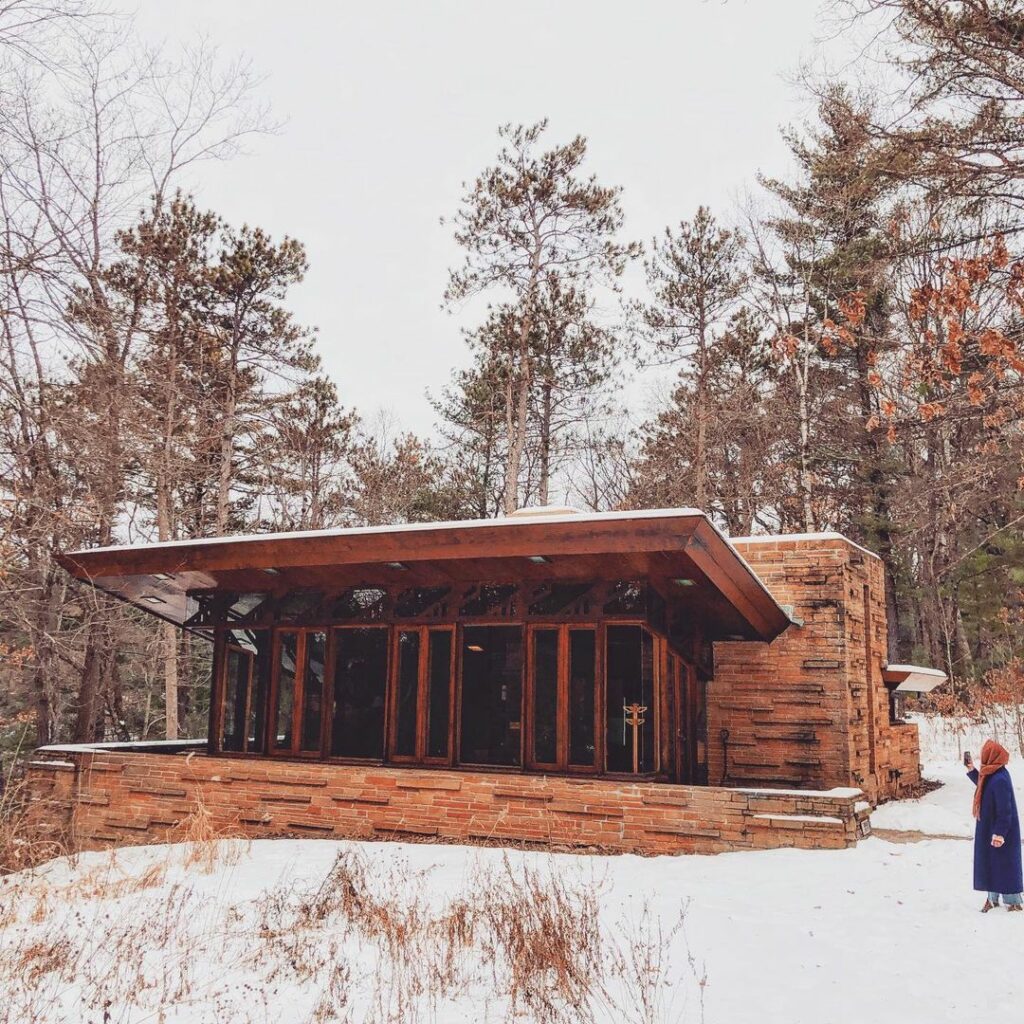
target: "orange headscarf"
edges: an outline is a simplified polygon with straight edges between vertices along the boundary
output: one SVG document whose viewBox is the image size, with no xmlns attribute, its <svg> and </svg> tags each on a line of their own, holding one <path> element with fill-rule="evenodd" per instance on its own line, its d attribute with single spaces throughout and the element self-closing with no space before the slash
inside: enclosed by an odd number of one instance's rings
<svg viewBox="0 0 1024 1024">
<path fill-rule="evenodd" d="M 980 819 L 983 788 L 986 778 L 1007 764 L 1009 760 L 1009 752 L 994 740 L 990 739 L 984 743 L 981 752 L 981 763 L 978 782 L 974 798 L 973 812 L 975 819 Z"/>
</svg>

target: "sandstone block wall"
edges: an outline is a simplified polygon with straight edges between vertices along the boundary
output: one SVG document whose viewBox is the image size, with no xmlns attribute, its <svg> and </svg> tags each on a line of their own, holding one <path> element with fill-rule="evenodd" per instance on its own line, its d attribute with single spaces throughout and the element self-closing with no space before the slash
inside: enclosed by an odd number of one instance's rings
<svg viewBox="0 0 1024 1024">
<path fill-rule="evenodd" d="M 874 803 L 889 798 L 920 780 L 916 726 L 889 725 L 888 695 L 881 677 L 887 649 L 883 563 L 846 539 L 818 537 L 733 542 L 775 596 L 803 625 L 794 625 L 770 645 L 745 642 L 715 644 L 714 678 L 708 688 L 709 781 L 714 785 L 785 785 L 800 788 L 861 787 Z"/>
<path fill-rule="evenodd" d="M 29 768 L 29 784 L 40 819 L 66 829 L 77 849 L 179 839 L 201 806 L 215 830 L 254 837 L 301 835 L 337 838 L 434 838 L 451 841 L 499 841 L 641 853 L 700 853 L 781 847 L 840 848 L 852 845 L 867 827 L 867 807 L 860 792 L 849 788 L 830 793 L 764 792 L 598 779 L 581 780 L 552 776 L 374 767 L 201 755 L 139 753 L 98 749 L 49 752 L 44 748 Z"/>
</svg>

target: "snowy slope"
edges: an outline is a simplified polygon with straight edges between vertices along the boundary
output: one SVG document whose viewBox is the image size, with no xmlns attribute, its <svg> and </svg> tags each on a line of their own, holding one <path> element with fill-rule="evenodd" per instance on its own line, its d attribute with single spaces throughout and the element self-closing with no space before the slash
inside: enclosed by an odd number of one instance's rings
<svg viewBox="0 0 1024 1024">
<path fill-rule="evenodd" d="M 492 905 L 532 879 L 544 890 L 568 893 L 569 912 L 596 901 L 604 962 L 585 968 L 606 987 L 589 1005 L 595 1020 L 797 1024 L 944 1024 L 979 1018 L 1018 1020 L 1024 995 L 1024 915 L 978 914 L 980 899 L 970 888 L 971 844 L 957 838 L 895 843 L 874 837 L 847 851 L 774 851 L 686 857 L 589 857 L 435 845 L 281 841 L 221 844 L 212 865 L 186 864 L 183 848 L 140 848 L 55 862 L 33 875 L 14 876 L 0 886 L 0 1022 L 165 1021 L 169 1024 L 212 1022 L 375 1021 L 484 1022 L 507 1020 L 512 982 L 500 957 L 488 959 L 486 929 L 478 923 L 473 939 L 447 967 L 413 937 L 398 945 L 352 922 L 370 906 L 416 907 L 404 935 L 450 933 L 460 905 Z M 951 785 L 910 807 L 885 809 L 888 825 L 920 830 L 934 820 L 949 835 L 970 829 L 969 790 Z M 339 851 L 355 871 L 345 890 L 361 893 L 346 910 L 318 901 Z M 955 744 L 928 738 L 929 775 L 956 758 Z M 543 1019 L 519 1000 L 520 1020 Z M 297 917 L 289 908 L 305 901 L 315 912 Z M 566 1019 L 556 1001 L 547 1020 Z"/>
<path fill-rule="evenodd" d="M 940 788 L 929 793 L 919 800 L 895 801 L 878 807 L 872 815 L 873 828 L 886 830 L 917 831 L 931 835 L 971 838 L 974 834 L 974 823 L 970 813 L 974 787 L 966 775 L 962 762 L 964 751 L 970 751 L 977 762 L 983 742 L 992 736 L 1011 751 L 1010 773 L 1013 779 L 1018 805 L 1024 810 L 1024 761 L 1017 757 L 1016 742 L 1010 734 L 984 726 L 967 725 L 959 721 L 917 716 L 913 720 L 917 722 L 920 732 L 924 778 L 942 783 Z"/>
</svg>

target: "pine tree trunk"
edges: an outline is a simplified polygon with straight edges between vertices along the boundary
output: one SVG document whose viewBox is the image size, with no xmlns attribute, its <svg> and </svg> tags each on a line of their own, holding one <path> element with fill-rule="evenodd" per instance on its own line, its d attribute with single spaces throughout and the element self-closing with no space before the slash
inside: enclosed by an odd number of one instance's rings
<svg viewBox="0 0 1024 1024">
<path fill-rule="evenodd" d="M 226 384 L 226 392 L 220 436 L 220 445 L 216 525 L 216 534 L 221 537 L 227 533 L 229 523 L 231 486 L 232 484 L 237 410 L 238 344 L 234 337 L 231 343 L 231 351 Z"/>
<path fill-rule="evenodd" d="M 812 534 L 815 530 L 815 524 L 812 499 L 812 482 L 809 462 L 810 434 L 808 399 L 808 390 L 809 360 L 805 354 L 803 370 L 797 374 L 799 393 L 799 452 L 801 505 L 804 531 Z"/>
<path fill-rule="evenodd" d="M 539 445 L 539 471 L 538 500 L 540 505 L 545 506 L 549 503 L 550 485 L 551 441 L 553 406 L 552 386 L 549 378 L 543 385 Z"/>
<path fill-rule="evenodd" d="M 708 483 L 707 428 L 707 403 L 705 371 L 701 368 L 698 379 L 695 399 L 694 482 L 694 503 L 696 508 L 706 512 Z"/>
<path fill-rule="evenodd" d="M 509 436 L 503 503 L 504 514 L 513 514 L 518 507 L 519 480 L 525 446 L 528 421 L 531 374 L 529 339 L 532 323 L 530 316 L 524 316 L 520 329 L 518 343 L 518 376 L 514 387 L 511 378 L 508 387 L 506 409 L 506 420 Z"/>
</svg>

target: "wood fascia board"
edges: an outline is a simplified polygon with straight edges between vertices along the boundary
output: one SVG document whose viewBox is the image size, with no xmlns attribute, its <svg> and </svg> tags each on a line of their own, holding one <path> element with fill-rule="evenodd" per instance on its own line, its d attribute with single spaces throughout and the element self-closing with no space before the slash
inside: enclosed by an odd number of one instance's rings
<svg viewBox="0 0 1024 1024">
<path fill-rule="evenodd" d="M 596 555 L 664 551 L 684 552 L 690 536 L 702 520 L 696 517 L 669 517 L 595 522 L 528 523 L 468 529 L 423 530 L 415 532 L 348 535 L 341 533 L 295 538 L 262 538 L 233 543 L 230 537 L 213 544 L 140 547 L 75 552 L 57 557 L 61 564 L 80 579 L 168 572 L 229 570 L 239 568 L 304 568 L 393 561 L 412 562 L 504 557 Z"/>
<path fill-rule="evenodd" d="M 686 553 L 711 582 L 748 622 L 762 640 L 772 641 L 790 625 L 789 618 L 754 573 L 738 556 L 712 525 L 705 520 L 697 528 L 685 549 Z"/>
</svg>

